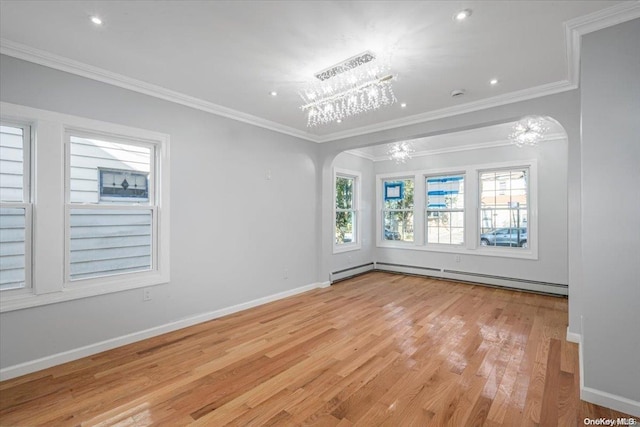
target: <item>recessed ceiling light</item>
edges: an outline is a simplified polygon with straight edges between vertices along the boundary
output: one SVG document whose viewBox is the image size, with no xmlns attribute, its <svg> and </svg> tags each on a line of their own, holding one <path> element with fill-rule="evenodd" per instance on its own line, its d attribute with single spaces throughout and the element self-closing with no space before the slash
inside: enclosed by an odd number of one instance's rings
<svg viewBox="0 0 640 427">
<path fill-rule="evenodd" d="M 498 84 L 499 80 L 498 82 L 498 79 L 493 79 L 488 82 L 492 85 L 494 85 Z"/>
<path fill-rule="evenodd" d="M 405 103 L 401 103 L 400 106 L 402 108 L 406 108 L 407 106 L 407 104 Z"/>
<path fill-rule="evenodd" d="M 458 12 L 454 15 L 454 19 L 458 21 L 462 21 L 469 17 L 472 13 L 472 10 L 470 9 L 465 9 L 463 10 Z"/>
<path fill-rule="evenodd" d="M 91 16 L 90 18 L 91 22 L 92 22 L 97 25 L 102 25 L 103 23 L 102 19 L 97 16 Z"/>
<path fill-rule="evenodd" d="M 277 97 L 277 93 L 276 91 L 272 91 L 271 90 L 270 95 L 275 97 L 276 95 Z"/>
<path fill-rule="evenodd" d="M 338 123 L 342 123 L 342 120 L 341 119 L 337 119 L 336 122 Z"/>
</svg>

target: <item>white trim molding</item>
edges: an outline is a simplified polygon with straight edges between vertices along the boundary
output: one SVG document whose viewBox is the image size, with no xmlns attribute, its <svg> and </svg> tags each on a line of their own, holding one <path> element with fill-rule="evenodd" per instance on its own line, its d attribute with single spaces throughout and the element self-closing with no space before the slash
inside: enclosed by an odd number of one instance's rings
<svg viewBox="0 0 640 427">
<path fill-rule="evenodd" d="M 37 165 L 33 172 L 34 180 L 33 187 L 38 197 L 34 198 L 33 213 L 33 235 L 28 250 L 34 248 L 32 258 L 32 285 L 30 293 L 12 294 L 0 294 L 0 313 L 145 287 L 170 283 L 170 135 L 149 130 L 137 128 L 3 102 L 0 102 L 0 111 L 3 119 L 23 121 L 29 123 L 36 135 L 31 163 Z M 64 155 L 64 134 L 66 129 L 87 130 L 94 134 L 129 139 L 155 145 L 158 188 L 156 190 L 157 203 L 155 207 L 157 214 L 154 236 L 157 242 L 154 266 L 152 270 L 107 276 L 86 280 L 83 286 L 66 286 L 63 272 L 67 259 L 66 251 L 56 251 L 51 248 L 64 248 L 67 240 L 64 211 L 66 159 Z"/>
<path fill-rule="evenodd" d="M 640 402 L 617 395 L 589 387 L 585 387 L 584 354 L 584 316 L 580 315 L 580 324 L 581 334 L 574 334 L 573 338 L 578 338 L 579 352 L 578 350 L 579 364 L 580 390 L 580 398 L 585 401 L 619 411 L 634 416 L 640 417 Z M 567 331 L 567 339 L 569 342 L 569 331 Z"/>
<path fill-rule="evenodd" d="M 464 104 L 379 123 L 341 132 L 336 132 L 321 136 L 223 106 L 198 98 L 116 73 L 6 39 L 0 39 L 0 54 L 6 55 L 130 90 L 256 126 L 317 143 L 327 142 L 439 119 L 559 93 L 577 88 L 579 82 L 580 40 L 582 35 L 640 17 L 640 1 L 628 1 L 594 13 L 565 22 L 565 43 L 567 62 L 566 78 L 558 81 Z"/>
<path fill-rule="evenodd" d="M 259 298 L 246 302 L 193 316 L 144 330 L 106 340 L 70 350 L 0 369 L 0 381 L 6 380 L 55 366 L 146 339 L 181 329 L 228 315 L 315 289 L 329 287 L 331 282 L 319 282 Z"/>
<path fill-rule="evenodd" d="M 640 18 L 640 1 L 627 1 L 605 9 L 580 17 L 565 22 L 565 41 L 567 53 L 567 73 L 569 82 L 578 86 L 579 82 L 581 49 L 581 39 L 583 35 L 638 18 Z"/>
<path fill-rule="evenodd" d="M 2 54 L 87 78 L 182 105 L 263 128 L 310 141 L 317 142 L 314 136 L 306 132 L 268 120 L 175 91 L 97 67 L 31 47 L 5 39 L 0 39 L 0 54 Z"/>
</svg>

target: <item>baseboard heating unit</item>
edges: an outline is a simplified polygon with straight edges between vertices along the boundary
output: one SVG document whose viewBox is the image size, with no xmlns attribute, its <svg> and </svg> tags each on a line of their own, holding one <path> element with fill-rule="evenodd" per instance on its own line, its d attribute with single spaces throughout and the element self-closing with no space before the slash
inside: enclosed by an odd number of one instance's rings
<svg viewBox="0 0 640 427">
<path fill-rule="evenodd" d="M 486 274 L 421 266 L 416 266 L 382 262 L 375 262 L 341 270 L 331 273 L 331 282 L 347 279 L 370 271 L 380 271 L 430 277 L 491 286 L 559 296 L 568 296 L 568 285 L 564 284 L 540 281 Z"/>
</svg>

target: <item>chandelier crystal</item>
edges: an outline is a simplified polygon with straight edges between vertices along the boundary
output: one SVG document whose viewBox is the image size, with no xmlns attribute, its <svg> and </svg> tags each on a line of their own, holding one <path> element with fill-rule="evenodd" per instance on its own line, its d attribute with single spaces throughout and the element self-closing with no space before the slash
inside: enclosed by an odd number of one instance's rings
<svg viewBox="0 0 640 427">
<path fill-rule="evenodd" d="M 409 142 L 399 142 L 397 143 L 392 143 L 388 144 L 388 148 L 387 152 L 389 159 L 394 161 L 398 164 L 404 164 L 407 160 L 411 159 L 414 152 L 415 151 L 412 146 Z"/>
<path fill-rule="evenodd" d="M 300 107 L 308 115 L 307 126 L 313 127 L 339 121 L 352 116 L 393 104 L 397 101 L 390 83 L 396 78 L 390 72 L 388 61 L 377 59 L 372 52 L 364 52 L 315 74 L 318 81 L 311 82 L 308 87 L 299 94 L 305 103 Z"/>
<path fill-rule="evenodd" d="M 508 136 L 510 141 L 515 145 L 519 147 L 528 146 L 534 146 L 543 139 L 549 129 L 546 121 L 543 117 L 537 116 L 528 116 L 523 118 L 512 126 L 512 131 Z"/>
</svg>

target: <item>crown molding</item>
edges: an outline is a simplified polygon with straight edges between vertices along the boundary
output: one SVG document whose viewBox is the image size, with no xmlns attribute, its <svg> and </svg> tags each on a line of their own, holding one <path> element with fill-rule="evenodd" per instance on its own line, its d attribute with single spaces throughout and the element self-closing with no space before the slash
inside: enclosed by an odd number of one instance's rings
<svg viewBox="0 0 640 427">
<path fill-rule="evenodd" d="M 318 142 L 315 136 L 303 131 L 252 115 L 245 113 L 188 95 L 93 66 L 5 39 L 0 39 L 0 54 L 6 55 L 108 84 L 137 92 L 196 109 L 284 134 L 314 142 Z"/>
<path fill-rule="evenodd" d="M 580 48 L 580 36 L 640 17 L 640 1 L 635 0 L 622 3 L 606 9 L 565 22 L 565 38 L 567 62 L 567 79 L 463 104 L 349 130 L 322 135 L 317 135 L 216 104 L 211 102 L 80 62 L 5 39 L 0 39 L 0 53 L 34 63 L 119 87 L 217 115 L 316 143 L 328 142 L 440 119 L 555 94 L 578 88 L 579 80 Z"/>
<path fill-rule="evenodd" d="M 493 97 L 471 102 L 464 104 L 414 115 L 342 132 L 334 133 L 320 137 L 318 142 L 327 142 L 396 128 L 430 121 L 500 106 L 550 95 L 570 90 L 576 89 L 577 85 L 573 84 L 566 80 L 555 82 L 500 95 Z"/>
<path fill-rule="evenodd" d="M 412 158 L 459 152 L 508 146 L 513 146 L 512 142 L 507 139 L 501 139 L 499 140 L 476 143 L 455 147 L 447 147 L 438 149 L 417 151 L 412 154 Z M 347 153 L 370 160 L 374 162 L 387 161 L 391 161 L 387 155 L 381 156 L 376 156 L 368 153 L 366 148 L 362 149 L 346 150 Z M 566 140 L 566 134 L 562 133 L 549 134 L 540 142 L 542 143 L 561 140 Z"/>
<path fill-rule="evenodd" d="M 640 18 L 640 1 L 635 0 L 622 3 L 581 17 L 575 18 L 564 23 L 565 31 L 565 40 L 567 60 L 567 73 L 569 81 L 577 86 L 579 84 L 580 70 L 581 44 L 581 39 L 583 35 L 635 19 Z"/>
</svg>

